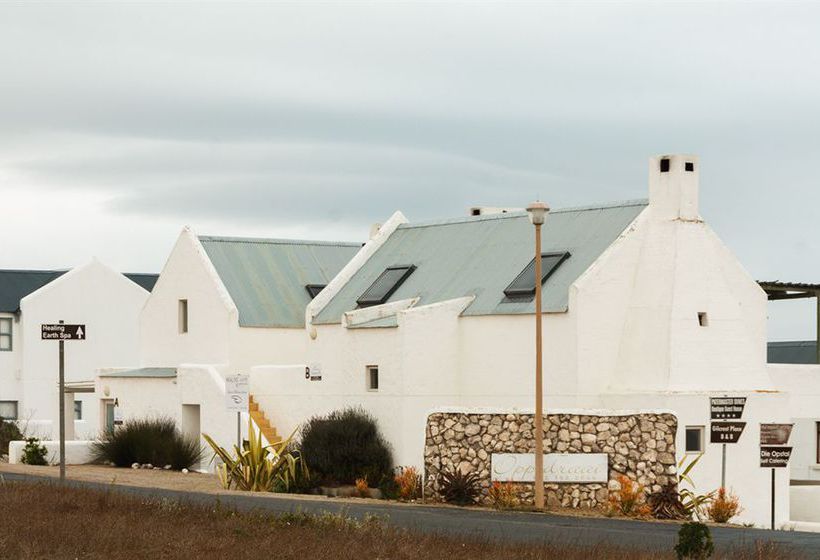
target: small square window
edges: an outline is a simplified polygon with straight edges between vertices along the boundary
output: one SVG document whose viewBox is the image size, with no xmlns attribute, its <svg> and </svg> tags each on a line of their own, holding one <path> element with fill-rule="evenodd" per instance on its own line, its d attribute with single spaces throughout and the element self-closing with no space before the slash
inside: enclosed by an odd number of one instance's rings
<svg viewBox="0 0 820 560">
<path fill-rule="evenodd" d="M 709 321 L 708 314 L 705 312 L 699 312 L 698 315 L 698 322 L 701 327 L 705 327 L 709 326 Z"/>
<path fill-rule="evenodd" d="M 366 371 L 367 391 L 378 391 L 379 387 L 379 371 L 378 366 L 367 366 Z"/>
<path fill-rule="evenodd" d="M 74 420 L 78 420 L 78 421 L 83 419 L 83 413 L 82 415 L 83 409 L 83 405 L 82 401 L 75 400 L 74 403 Z"/>
<path fill-rule="evenodd" d="M 692 162 L 685 162 L 685 171 L 689 172 L 693 172 L 694 170 L 694 163 Z"/>
<path fill-rule="evenodd" d="M 183 334 L 188 332 L 188 299 L 180 299 L 178 303 L 178 323 L 179 333 Z"/>
<path fill-rule="evenodd" d="M 12 339 L 13 319 L 11 318 L 0 318 L 0 351 L 12 351 L 13 349 Z"/>
<path fill-rule="evenodd" d="M 0 417 L 4 420 L 18 420 L 18 401 L 0 401 Z"/>
<path fill-rule="evenodd" d="M 665 158 L 660 160 L 660 172 L 665 173 L 665 172 L 669 172 L 670 168 L 670 160 L 667 158 Z"/>
<path fill-rule="evenodd" d="M 685 453 L 702 453 L 704 450 L 704 440 L 705 426 L 687 426 L 685 429 Z"/>
</svg>

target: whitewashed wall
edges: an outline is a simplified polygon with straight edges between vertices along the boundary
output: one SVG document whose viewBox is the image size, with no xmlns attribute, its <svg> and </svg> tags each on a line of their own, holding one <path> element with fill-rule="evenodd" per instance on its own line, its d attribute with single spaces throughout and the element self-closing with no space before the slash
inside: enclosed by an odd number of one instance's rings
<svg viewBox="0 0 820 560">
<path fill-rule="evenodd" d="M 22 388 L 21 384 L 22 370 L 22 356 L 23 340 L 22 340 L 20 324 L 16 315 L 9 313 L 0 313 L 0 318 L 8 318 L 12 320 L 12 351 L 0 351 L 0 401 L 18 401 L 18 411 L 22 421 Z"/>
<path fill-rule="evenodd" d="M 92 381 L 100 367 L 132 364 L 137 362 L 139 343 L 138 320 L 139 314 L 148 296 L 148 292 L 118 272 L 95 260 L 67 273 L 21 300 L 22 334 L 17 341 L 22 343 L 22 370 L 21 381 L 23 396 L 19 415 L 28 423 L 29 433 L 49 440 L 57 436 L 58 414 L 58 342 L 51 340 L 41 340 L 41 324 L 62 321 L 70 324 L 77 323 L 87 325 L 87 340 L 65 342 L 65 381 Z M 96 436 L 99 426 L 98 410 L 94 394 L 77 394 L 75 399 L 83 402 L 83 420 L 75 422 L 75 439 L 90 439 Z"/>
<path fill-rule="evenodd" d="M 789 408 L 795 425 L 789 442 L 794 448 L 790 463 L 792 479 L 806 481 L 820 481 L 820 466 L 818 459 L 817 423 L 820 422 L 820 365 L 796 364 L 769 364 L 769 373 L 779 390 L 787 392 L 789 396 Z"/>
</svg>

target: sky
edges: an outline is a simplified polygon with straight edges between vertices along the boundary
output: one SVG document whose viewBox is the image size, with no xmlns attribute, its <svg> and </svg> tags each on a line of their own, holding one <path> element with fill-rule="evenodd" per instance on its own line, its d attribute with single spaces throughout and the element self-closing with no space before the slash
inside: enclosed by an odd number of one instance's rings
<svg viewBox="0 0 820 560">
<path fill-rule="evenodd" d="M 411 221 L 464 215 L 470 205 L 521 207 L 539 197 L 555 208 L 647 197 L 647 158 L 660 153 L 694 153 L 700 157 L 701 213 L 755 279 L 820 283 L 820 251 L 817 244 L 820 212 L 820 3 L 629 3 L 167 2 L 6 2 L 0 4 L 0 268 L 68 268 L 96 257 L 122 271 L 160 271 L 183 225 L 205 234 L 364 241 L 371 226 L 400 209 Z M 770 303 L 770 339 L 812 338 L 816 329 L 812 301 Z"/>
</svg>

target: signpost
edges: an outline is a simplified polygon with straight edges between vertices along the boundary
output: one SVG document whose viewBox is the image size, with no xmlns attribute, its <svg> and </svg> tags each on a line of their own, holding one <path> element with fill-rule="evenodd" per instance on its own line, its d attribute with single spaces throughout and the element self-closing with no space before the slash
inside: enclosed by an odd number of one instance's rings
<svg viewBox="0 0 820 560">
<path fill-rule="evenodd" d="M 59 340 L 59 355 L 58 359 L 59 371 L 59 439 L 60 469 L 60 481 L 65 482 L 65 374 L 64 341 L 69 340 L 86 340 L 86 325 L 82 324 L 77 324 L 69 325 L 60 320 L 58 324 L 41 324 L 41 336 L 42 340 Z"/>
<path fill-rule="evenodd" d="M 723 420 L 739 420 L 742 416 L 745 407 L 746 397 L 711 397 L 710 402 L 711 434 L 710 443 L 722 443 L 721 487 L 726 487 L 726 445 L 737 443 L 745 428 L 746 422 L 727 422 Z"/>
<path fill-rule="evenodd" d="M 232 376 L 225 377 L 226 389 L 226 406 L 228 411 L 236 411 L 237 415 L 237 445 L 242 449 L 241 428 L 241 412 L 248 412 L 249 404 L 249 376 L 240 374 Z"/>
<path fill-rule="evenodd" d="M 786 447 L 794 424 L 760 424 L 760 467 L 765 468 L 771 468 L 771 529 L 775 530 L 775 511 L 776 493 L 775 489 L 776 475 L 776 468 L 787 468 L 792 451 L 792 447 Z"/>
</svg>

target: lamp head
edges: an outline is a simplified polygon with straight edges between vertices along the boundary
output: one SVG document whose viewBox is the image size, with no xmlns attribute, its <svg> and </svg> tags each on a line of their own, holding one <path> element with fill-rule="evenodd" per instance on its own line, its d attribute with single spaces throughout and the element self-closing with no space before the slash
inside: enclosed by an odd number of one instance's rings
<svg viewBox="0 0 820 560">
<path fill-rule="evenodd" d="M 530 220 L 533 225 L 543 225 L 550 210 L 549 206 L 545 203 L 540 201 L 534 201 L 526 208 Z"/>
</svg>

